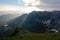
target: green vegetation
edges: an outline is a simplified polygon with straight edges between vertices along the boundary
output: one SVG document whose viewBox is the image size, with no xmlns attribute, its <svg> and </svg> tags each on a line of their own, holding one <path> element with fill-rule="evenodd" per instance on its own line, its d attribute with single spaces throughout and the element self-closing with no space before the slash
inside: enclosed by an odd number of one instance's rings
<svg viewBox="0 0 60 40">
<path fill-rule="evenodd" d="M 32 33 L 24 29 L 17 27 L 11 35 L 7 37 L 0 38 L 0 40 L 60 40 L 60 33 Z"/>
<path fill-rule="evenodd" d="M 11 37 L 4 38 L 1 40 L 60 40 L 60 33 L 27 33 L 20 35 L 21 34 L 17 34 Z"/>
<path fill-rule="evenodd" d="M 26 39 L 31 40 L 60 40 L 60 34 L 58 33 L 44 33 L 46 34 L 42 33 L 33 33 L 29 34 L 25 34 L 23 37 L 24 37 L 24 39 L 28 40 Z"/>
</svg>

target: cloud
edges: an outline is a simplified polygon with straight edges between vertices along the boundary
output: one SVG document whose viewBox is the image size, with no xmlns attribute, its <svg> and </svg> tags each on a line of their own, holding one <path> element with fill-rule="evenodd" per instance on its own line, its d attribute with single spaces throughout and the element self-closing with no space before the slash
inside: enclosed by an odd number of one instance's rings
<svg viewBox="0 0 60 40">
<path fill-rule="evenodd" d="M 34 6 L 39 5 L 43 5 L 45 3 L 43 3 L 39 0 L 22 0 L 25 4 L 26 6 L 30 5 Z"/>
<path fill-rule="evenodd" d="M 20 12 L 20 13 L 28 13 L 32 11 L 34 11 L 34 10 L 37 11 L 40 10 L 40 9 L 37 8 L 32 6 L 31 7 L 9 6 L 8 5 L 3 5 L 4 6 L 0 5 L 0 12 L 18 12 L 19 13 Z M 42 10 L 41 10 L 42 11 Z"/>
<path fill-rule="evenodd" d="M 45 10 L 60 10 L 60 0 L 39 0 L 46 4 L 47 5 L 38 5 L 37 7 L 41 8 Z"/>
<path fill-rule="evenodd" d="M 2 11 L 4 14 L 12 14 L 12 13 L 15 14 L 15 13 L 20 14 L 24 14 L 26 12 L 23 10 L 26 10 L 22 7 L 17 6 L 13 6 L 3 5 L 4 6 L 0 5 L 0 16 Z M 5 13 L 5 12 L 6 12 L 7 13 Z"/>
<path fill-rule="evenodd" d="M 24 4 L 23 10 L 26 14 L 27 13 L 34 11 L 42 11 L 44 10 L 37 8 L 39 7 L 34 7 L 42 4 L 39 0 L 22 0 L 23 2 Z M 19 3 L 21 0 L 19 0 L 18 0 L 18 4 Z"/>
<path fill-rule="evenodd" d="M 4 5 L 0 5 L 0 11 L 18 11 L 22 10 L 22 7 L 16 6 Z"/>
<path fill-rule="evenodd" d="M 60 10 L 60 0 L 23 0 L 23 1 L 27 7 L 28 6 L 31 5 L 29 6 L 34 6 L 41 9 L 50 11 L 51 10 Z"/>
<path fill-rule="evenodd" d="M 19 4 L 22 4 L 23 3 L 24 5 L 24 7 L 16 6 L 2 5 L 0 5 L 0 11 L 18 11 L 27 12 L 41 10 L 39 11 L 43 10 L 47 11 L 45 10 L 60 10 L 60 0 L 17 0 Z M 23 2 L 21 3 L 19 2 Z"/>
<path fill-rule="evenodd" d="M 23 13 L 28 13 L 33 11 L 39 11 L 40 10 L 40 11 L 44 11 L 36 7 L 35 6 L 41 5 L 42 3 L 39 0 L 17 0 L 17 3 L 20 4 L 20 5 L 17 6 L 17 5 L 6 5 L 6 4 L 4 4 L 2 5 L 2 4 L 0 4 L 0 13 L 1 11 L 4 11 L 4 12 L 20 12 L 20 13 L 23 12 Z M 21 5 L 24 4 L 23 8 L 22 6 L 20 6 Z M 28 6 L 31 5 L 31 6 Z M 30 4 L 31 3 L 31 4 Z"/>
</svg>

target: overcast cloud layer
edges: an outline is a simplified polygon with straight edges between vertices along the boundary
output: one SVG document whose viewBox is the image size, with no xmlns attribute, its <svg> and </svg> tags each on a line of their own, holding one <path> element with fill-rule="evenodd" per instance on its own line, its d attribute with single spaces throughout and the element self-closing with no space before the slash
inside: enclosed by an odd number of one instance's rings
<svg viewBox="0 0 60 40">
<path fill-rule="evenodd" d="M 47 11 L 52 10 L 50 11 L 55 10 L 60 10 L 60 0 L 0 0 L 0 11 L 20 11 L 20 10 L 24 12 L 37 11 Z"/>
<path fill-rule="evenodd" d="M 29 4 L 30 2 L 32 6 L 35 6 L 41 9 L 48 10 L 60 10 L 60 0 L 28 0 L 30 1 L 26 0 L 23 0 L 24 3 L 25 1 L 25 5 L 31 5 Z"/>
</svg>

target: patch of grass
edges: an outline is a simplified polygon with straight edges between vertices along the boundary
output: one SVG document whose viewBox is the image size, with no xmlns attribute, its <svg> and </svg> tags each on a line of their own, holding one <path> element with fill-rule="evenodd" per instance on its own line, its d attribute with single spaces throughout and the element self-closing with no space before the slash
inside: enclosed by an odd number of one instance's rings
<svg viewBox="0 0 60 40">
<path fill-rule="evenodd" d="M 22 35 L 17 34 L 14 36 L 5 38 L 2 40 L 60 40 L 60 33 L 27 33 L 26 34 L 22 34 Z"/>
<path fill-rule="evenodd" d="M 27 40 L 27 39 L 30 40 L 60 40 L 60 34 L 58 33 L 30 33 L 32 34 L 27 34 L 23 35 L 24 38 L 22 39 L 26 39 Z"/>
</svg>

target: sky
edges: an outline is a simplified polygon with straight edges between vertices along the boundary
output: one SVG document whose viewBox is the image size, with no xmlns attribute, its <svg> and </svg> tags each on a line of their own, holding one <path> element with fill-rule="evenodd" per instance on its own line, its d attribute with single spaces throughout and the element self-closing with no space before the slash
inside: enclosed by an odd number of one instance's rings
<svg viewBox="0 0 60 40">
<path fill-rule="evenodd" d="M 18 11 L 22 12 L 20 11 L 27 13 L 31 12 L 32 11 L 49 11 L 56 10 L 60 10 L 60 0 L 0 0 L 0 11 Z"/>
</svg>

